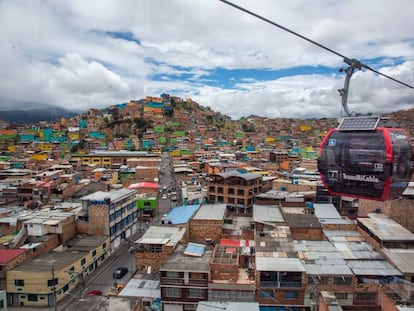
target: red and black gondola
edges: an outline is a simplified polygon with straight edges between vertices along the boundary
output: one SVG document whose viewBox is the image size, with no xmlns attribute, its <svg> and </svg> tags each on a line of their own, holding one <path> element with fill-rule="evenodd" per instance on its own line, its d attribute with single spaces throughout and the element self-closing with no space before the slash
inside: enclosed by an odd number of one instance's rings
<svg viewBox="0 0 414 311">
<path fill-rule="evenodd" d="M 321 143 L 318 159 L 318 168 L 323 184 L 331 195 L 353 197 L 381 201 L 393 200 L 399 197 L 407 187 L 412 177 L 414 156 L 413 148 L 406 132 L 391 121 L 378 117 L 348 117 L 343 119 L 338 127 L 330 130 Z"/>
</svg>

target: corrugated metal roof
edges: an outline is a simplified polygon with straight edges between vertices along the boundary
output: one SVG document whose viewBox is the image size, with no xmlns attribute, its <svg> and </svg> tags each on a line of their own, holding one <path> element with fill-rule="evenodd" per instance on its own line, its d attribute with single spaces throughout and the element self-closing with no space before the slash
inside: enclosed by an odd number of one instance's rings
<svg viewBox="0 0 414 311">
<path fill-rule="evenodd" d="M 314 203 L 313 207 L 314 207 L 315 212 L 315 216 L 318 218 L 331 219 L 342 219 L 342 217 L 338 212 L 334 205 L 329 203 L 329 204 Z"/>
<path fill-rule="evenodd" d="M 122 189 L 107 191 L 98 191 L 80 198 L 80 200 L 87 200 L 91 201 L 96 200 L 102 200 L 106 198 L 110 198 L 112 202 L 113 201 L 116 201 L 121 198 L 125 196 L 133 195 L 137 191 L 131 189 L 121 188 Z"/>
<path fill-rule="evenodd" d="M 256 271 L 274 271 L 297 272 L 305 272 L 305 269 L 299 258 L 291 258 L 271 257 L 256 257 Z"/>
<path fill-rule="evenodd" d="M 238 171 L 234 170 L 232 171 L 216 174 L 224 178 L 237 177 L 239 177 L 246 180 L 252 180 L 257 179 L 262 177 L 260 174 L 256 173 L 241 173 Z"/>
<path fill-rule="evenodd" d="M 276 222 L 280 223 L 285 221 L 283 216 L 279 207 L 274 205 L 258 205 L 254 204 L 253 207 L 253 220 L 256 222 Z"/>
<path fill-rule="evenodd" d="M 401 276 L 401 273 L 389 263 L 385 260 L 348 260 L 347 263 L 350 268 L 356 275 L 363 276 Z"/>
<path fill-rule="evenodd" d="M 132 278 L 122 290 L 122 296 L 129 296 L 147 298 L 151 298 L 153 299 L 161 297 L 160 285 L 160 281 L 152 280 L 140 279 L 136 279 Z"/>
<path fill-rule="evenodd" d="M 353 273 L 349 267 L 345 264 L 338 265 L 316 264 L 304 264 L 305 270 L 306 268 L 306 273 L 310 275 L 329 275 L 336 276 L 334 275 L 341 276 L 351 276 L 354 274 Z"/>
<path fill-rule="evenodd" d="M 400 271 L 405 274 L 413 274 L 414 272 L 414 250 L 412 249 L 391 249 L 383 248 L 382 250 L 384 254 L 395 267 Z"/>
<path fill-rule="evenodd" d="M 372 233 L 380 239 L 384 241 L 414 241 L 414 234 L 387 216 L 383 214 L 377 214 L 371 213 L 368 214 L 369 218 L 358 218 L 358 221 L 364 225 Z"/>
<path fill-rule="evenodd" d="M 158 226 L 154 225 L 149 227 L 142 237 L 134 243 L 147 244 L 159 244 L 174 245 L 181 241 L 186 231 L 184 228 L 165 226 Z"/>
<path fill-rule="evenodd" d="M 224 220 L 224 218 L 226 211 L 226 204 L 219 203 L 217 204 L 204 204 L 200 206 L 200 207 L 194 216 L 193 219 L 204 220 L 204 219 L 209 220 Z"/>
<path fill-rule="evenodd" d="M 167 222 L 167 224 L 169 220 L 172 224 L 178 225 L 176 224 L 186 224 L 193 216 L 196 213 L 197 209 L 201 206 L 198 204 L 194 204 L 196 205 L 185 205 L 176 207 L 171 210 L 164 218 Z"/>
</svg>

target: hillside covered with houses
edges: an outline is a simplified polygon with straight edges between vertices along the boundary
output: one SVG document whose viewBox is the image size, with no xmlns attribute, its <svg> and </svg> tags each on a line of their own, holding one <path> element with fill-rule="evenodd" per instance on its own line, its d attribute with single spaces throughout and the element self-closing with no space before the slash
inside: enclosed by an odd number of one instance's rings
<svg viewBox="0 0 414 311">
<path fill-rule="evenodd" d="M 414 186 L 412 182 L 399 199 L 383 202 L 329 194 L 321 182 L 317 165 L 319 146 L 329 129 L 338 125 L 338 119 L 274 119 L 252 116 L 234 120 L 188 99 L 162 94 L 98 109 L 91 109 L 72 117 L 26 125 L 6 123 L 0 130 L 0 303 L 14 307 L 61 307 L 70 310 L 108 306 L 115 301 L 127 301 L 128 310 L 202 310 L 206 301 L 217 309 L 241 303 L 250 310 L 301 310 L 342 310 L 397 311 L 401 304 L 414 306 L 414 270 Z M 112 259 L 121 257 L 131 258 L 130 270 L 113 284 L 93 283 L 94 275 L 108 272 Z M 413 109 L 388 115 L 414 136 Z M 90 297 L 83 291 L 90 283 L 101 293 Z M 74 301 L 72 306 L 65 302 Z"/>
</svg>

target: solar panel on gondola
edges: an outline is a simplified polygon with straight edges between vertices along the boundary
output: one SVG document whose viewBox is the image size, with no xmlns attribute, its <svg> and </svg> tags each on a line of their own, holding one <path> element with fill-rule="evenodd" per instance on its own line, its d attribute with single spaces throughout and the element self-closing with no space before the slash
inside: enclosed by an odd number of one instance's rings
<svg viewBox="0 0 414 311">
<path fill-rule="evenodd" d="M 407 187 L 413 173 L 413 149 L 407 134 L 401 127 L 387 127 L 387 121 L 377 117 L 352 117 L 343 119 L 338 127 L 329 131 L 321 144 L 318 160 L 318 168 L 322 181 L 329 192 L 333 195 L 344 195 L 353 197 L 384 201 L 398 198 Z"/>
</svg>

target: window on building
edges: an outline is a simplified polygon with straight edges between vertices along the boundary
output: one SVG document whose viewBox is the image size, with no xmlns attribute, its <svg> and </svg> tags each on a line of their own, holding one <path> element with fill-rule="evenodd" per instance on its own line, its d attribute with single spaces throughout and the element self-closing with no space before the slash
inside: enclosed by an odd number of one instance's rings
<svg viewBox="0 0 414 311">
<path fill-rule="evenodd" d="M 164 288 L 164 293 L 165 297 L 175 297 L 177 298 L 181 297 L 181 289 L 179 288 Z"/>
<path fill-rule="evenodd" d="M 93 250 L 92 255 L 93 257 L 96 256 L 97 251 L 95 250 Z"/>
<path fill-rule="evenodd" d="M 377 294 L 375 293 L 357 293 L 356 296 L 356 300 L 361 301 L 370 301 L 370 302 L 378 300 L 377 299 Z"/>
<path fill-rule="evenodd" d="M 274 298 L 274 294 L 272 290 L 261 290 L 260 293 L 260 298 L 264 298 L 266 299 L 270 298 Z"/>
<path fill-rule="evenodd" d="M 204 296 L 204 294 L 205 290 L 203 289 L 194 288 L 190 288 L 189 290 L 188 288 L 188 297 L 191 298 L 203 298 Z"/>
<path fill-rule="evenodd" d="M 335 297 L 338 299 L 344 300 L 348 299 L 348 294 L 346 293 L 334 293 Z"/>
<path fill-rule="evenodd" d="M 84 258 L 81 260 L 81 264 L 82 266 L 85 265 L 86 261 L 86 258 Z"/>
<path fill-rule="evenodd" d="M 161 253 L 162 251 L 162 245 L 158 244 L 148 244 L 147 246 L 148 252 L 155 253 Z"/>
<path fill-rule="evenodd" d="M 213 300 L 223 301 L 227 301 L 230 300 L 231 296 L 231 291 L 223 290 L 213 290 L 212 294 L 213 298 Z"/>
<path fill-rule="evenodd" d="M 237 291 L 236 293 L 236 297 L 238 301 L 254 301 L 255 297 L 255 296 L 253 292 Z"/>
<path fill-rule="evenodd" d="M 198 273 L 192 272 L 194 273 L 190 273 L 190 278 L 193 279 L 202 279 L 200 280 L 206 279 L 206 275 L 203 273 Z"/>
<path fill-rule="evenodd" d="M 302 285 L 302 274 L 299 272 L 283 272 L 281 273 L 280 274 L 280 287 L 301 287 Z"/>
<path fill-rule="evenodd" d="M 102 249 L 106 249 L 107 245 L 106 243 L 107 242 L 103 243 L 102 247 L 104 248 Z"/>
<path fill-rule="evenodd" d="M 237 195 L 242 196 L 244 196 L 244 189 L 238 189 L 237 191 Z"/>
<path fill-rule="evenodd" d="M 319 275 L 316 279 L 316 284 L 320 285 L 324 285 L 328 284 L 328 277 L 319 277 Z"/>
<path fill-rule="evenodd" d="M 350 277 L 334 277 L 334 284 L 337 285 L 351 285 L 352 283 L 352 278 Z"/>
<path fill-rule="evenodd" d="M 47 280 L 47 285 L 48 287 L 57 285 L 58 283 L 58 278 L 53 279 Z"/>
<path fill-rule="evenodd" d="M 24 286 L 24 280 L 20 279 L 15 279 L 14 282 L 15 286 Z"/>
<path fill-rule="evenodd" d="M 34 301 L 32 302 L 38 301 L 38 295 L 36 294 L 28 294 L 28 298 L 27 296 L 28 301 Z"/>
<path fill-rule="evenodd" d="M 297 299 L 299 297 L 299 293 L 297 292 L 289 291 L 284 293 L 284 298 L 287 299 Z"/>
<path fill-rule="evenodd" d="M 179 278 L 179 272 L 175 271 L 166 271 L 166 277 L 175 278 Z"/>
</svg>

